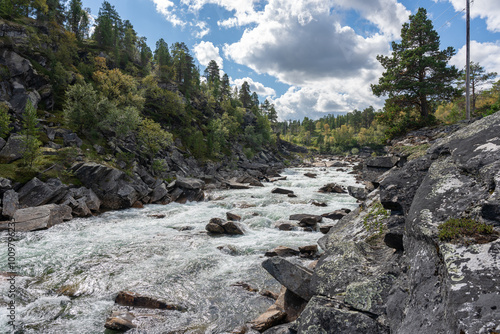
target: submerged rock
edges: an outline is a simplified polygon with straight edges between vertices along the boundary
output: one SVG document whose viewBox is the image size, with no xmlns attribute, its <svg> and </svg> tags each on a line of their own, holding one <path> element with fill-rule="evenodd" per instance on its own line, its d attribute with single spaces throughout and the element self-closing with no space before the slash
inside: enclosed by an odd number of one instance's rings
<svg viewBox="0 0 500 334">
<path fill-rule="evenodd" d="M 111 330 L 120 332 L 124 332 L 137 327 L 133 322 L 135 320 L 135 316 L 131 313 L 126 311 L 113 311 L 110 317 L 107 318 L 104 327 Z"/>
<path fill-rule="evenodd" d="M 141 295 L 137 293 L 128 291 L 120 291 L 115 299 L 115 304 L 125 306 L 129 306 L 141 308 L 145 308 L 167 310 L 185 311 L 185 307 L 179 305 L 173 304 L 169 304 L 163 301 L 147 296 Z"/>
<path fill-rule="evenodd" d="M 272 189 L 271 193 L 276 194 L 282 194 L 289 195 L 287 194 L 292 194 L 295 193 L 291 190 L 280 188 L 275 188 L 273 189 Z"/>
</svg>

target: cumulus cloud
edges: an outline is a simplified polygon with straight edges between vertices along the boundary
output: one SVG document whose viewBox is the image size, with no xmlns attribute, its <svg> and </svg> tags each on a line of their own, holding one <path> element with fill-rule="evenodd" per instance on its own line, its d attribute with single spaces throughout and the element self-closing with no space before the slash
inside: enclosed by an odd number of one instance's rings
<svg viewBox="0 0 500 334">
<path fill-rule="evenodd" d="M 264 86 L 262 83 L 254 81 L 252 78 L 247 77 L 245 78 L 241 78 L 233 80 L 231 80 L 231 84 L 234 86 L 235 84 L 239 89 L 245 81 L 248 83 L 252 92 L 256 92 L 260 97 L 264 98 L 268 97 L 272 97 L 276 95 L 276 91 L 272 88 Z"/>
<path fill-rule="evenodd" d="M 193 25 L 199 29 L 199 30 L 193 32 L 193 36 L 200 39 L 210 33 L 210 28 L 209 28 L 207 23 L 203 21 L 200 21 Z"/>
<path fill-rule="evenodd" d="M 219 53 L 219 47 L 214 46 L 212 42 L 202 41 L 194 46 L 193 50 L 196 58 L 201 65 L 206 66 L 211 60 L 215 60 L 221 70 L 223 67 L 223 60 Z"/>
<path fill-rule="evenodd" d="M 156 7 L 156 11 L 163 15 L 167 20 L 167 21 L 171 22 L 173 26 L 179 26 L 184 27 L 187 23 L 181 19 L 175 14 L 171 8 L 173 8 L 175 4 L 171 1 L 167 0 L 151 0 L 155 3 Z"/>
<path fill-rule="evenodd" d="M 478 63 L 485 68 L 485 72 L 495 72 L 500 73 L 500 57 L 497 55 L 500 55 L 500 42 L 494 43 L 489 42 L 481 43 L 473 40 L 471 43 L 471 61 Z M 466 64 L 466 47 L 465 45 L 459 50 L 458 50 L 457 54 L 450 59 L 450 64 L 455 66 L 460 69 L 464 68 Z"/>
<path fill-rule="evenodd" d="M 492 0 L 482 1 L 476 0 L 471 6 L 471 18 L 475 18 L 479 17 L 486 20 L 487 28 L 489 31 L 496 32 L 500 32 L 500 1 L 496 0 Z M 449 0 L 453 5 L 454 9 L 459 12 L 463 10 L 465 5 L 464 1 L 460 0 Z"/>
</svg>

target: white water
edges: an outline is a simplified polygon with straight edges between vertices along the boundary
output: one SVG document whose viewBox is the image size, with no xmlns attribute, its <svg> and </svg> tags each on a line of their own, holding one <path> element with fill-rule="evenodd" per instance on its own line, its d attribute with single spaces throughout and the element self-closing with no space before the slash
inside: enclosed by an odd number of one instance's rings
<svg viewBox="0 0 500 334">
<path fill-rule="evenodd" d="M 353 208 L 357 206 L 355 199 L 345 194 L 323 194 L 316 191 L 323 185 L 333 182 L 346 186 L 355 184 L 353 176 L 330 167 L 322 170 L 315 168 L 286 170 L 282 175 L 288 176 L 286 180 L 247 190 L 232 190 L 212 192 L 207 195 L 216 200 L 182 205 L 174 203 L 165 206 L 149 205 L 144 208 L 105 213 L 97 217 L 73 220 L 44 231 L 17 234 L 16 257 L 19 275 L 16 279 L 16 329 L 23 333 L 103 333 L 105 321 L 113 308 L 115 295 L 122 290 L 133 291 L 187 307 L 187 312 L 172 311 L 148 312 L 157 316 L 140 318 L 140 327 L 127 333 L 225 333 L 256 317 L 272 304 L 272 300 L 232 285 L 238 281 L 247 283 L 256 288 L 279 292 L 279 285 L 261 266 L 265 252 L 280 245 L 294 247 L 315 244 L 322 234 L 318 232 L 280 231 L 274 228 L 274 222 L 295 213 L 321 214 L 342 208 Z M 212 217 L 224 218 L 227 211 L 241 215 L 246 234 L 242 236 L 210 236 L 205 233 L 205 226 Z M 8 283 L 0 278 L 0 333 L 12 332 L 7 322 Z M 7 267 L 6 235 L 1 235 L 4 249 L 0 249 L 0 272 L 10 271 Z M 270 192 L 275 186 L 293 190 L 298 197 L 292 198 Z M 236 255 L 216 248 L 227 244 L 236 251 Z M 310 204 L 312 200 L 328 203 L 328 207 L 317 207 Z M 61 294 L 61 289 L 70 287 L 73 298 Z M 306 172 L 318 173 L 316 180 L 302 176 Z M 154 214 L 165 214 L 165 218 L 159 219 L 147 217 Z M 177 229 L 190 225 L 193 230 L 181 231 Z"/>
</svg>

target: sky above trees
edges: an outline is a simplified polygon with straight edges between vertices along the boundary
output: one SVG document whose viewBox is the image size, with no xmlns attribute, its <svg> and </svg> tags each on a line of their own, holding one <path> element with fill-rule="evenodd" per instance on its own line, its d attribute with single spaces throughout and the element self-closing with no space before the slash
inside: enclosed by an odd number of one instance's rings
<svg viewBox="0 0 500 334">
<path fill-rule="evenodd" d="M 383 70 L 375 56 L 390 54 L 390 42 L 400 39 L 401 25 L 421 7 L 425 7 L 441 39 L 441 48 L 454 47 L 458 52 L 449 62 L 461 69 L 465 63 L 465 0 L 107 0 L 115 7 L 122 19 L 131 21 L 138 35 L 147 37 L 147 42 L 154 51 L 156 42 L 162 37 L 169 45 L 176 42 L 185 42 L 200 67 L 201 74 L 211 59 L 215 60 L 223 72 L 228 74 L 232 84 L 240 87 L 246 80 L 250 85 L 251 91 L 257 93 L 261 101 L 268 97 L 274 104 L 281 120 L 321 117 L 327 113 L 348 112 L 354 109 L 363 109 L 371 105 L 377 109 L 383 106 L 384 101 L 371 93 L 370 84 L 377 82 Z M 500 0 L 474 0 L 471 9 L 471 60 L 478 62 L 489 72 L 494 71 L 500 73 Z M 83 7 L 89 7 L 94 18 L 98 12 L 103 0 L 83 0 Z"/>
</svg>

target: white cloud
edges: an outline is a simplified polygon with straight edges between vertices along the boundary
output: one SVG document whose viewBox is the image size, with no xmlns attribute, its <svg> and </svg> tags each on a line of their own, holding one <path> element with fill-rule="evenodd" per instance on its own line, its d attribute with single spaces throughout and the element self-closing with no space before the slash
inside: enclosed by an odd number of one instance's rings
<svg viewBox="0 0 500 334">
<path fill-rule="evenodd" d="M 184 27 L 187 23 L 180 18 L 169 8 L 174 7 L 174 3 L 172 1 L 166 0 L 151 0 L 155 3 L 156 7 L 156 11 L 163 15 L 167 20 L 167 21 L 171 22 L 173 26 L 179 26 Z"/>
<path fill-rule="evenodd" d="M 245 81 L 249 84 L 251 92 L 256 92 L 260 97 L 264 98 L 268 97 L 272 97 L 276 95 L 276 91 L 273 88 L 267 87 L 263 84 L 259 82 L 254 81 L 252 78 L 247 77 L 245 78 L 241 78 L 233 80 L 230 80 L 230 82 L 233 86 L 235 85 L 240 89 L 242 85 Z"/>
<path fill-rule="evenodd" d="M 500 1 L 496 0 L 477 0 L 472 3 L 471 8 L 471 18 L 475 18 L 479 17 L 486 20 L 487 29 L 493 32 L 500 32 Z M 461 0 L 449 0 L 453 5 L 455 11 L 462 11 L 465 6 L 465 2 Z"/>
<path fill-rule="evenodd" d="M 197 38 L 201 39 L 202 38 L 208 34 L 210 33 L 210 28 L 209 28 L 207 23 L 203 21 L 200 21 L 193 25 L 200 29 L 192 34 Z"/>
<path fill-rule="evenodd" d="M 211 60 L 215 60 L 221 70 L 223 67 L 223 60 L 219 53 L 219 47 L 214 46 L 212 42 L 202 41 L 195 45 L 193 49 L 195 56 L 200 64 L 206 67 Z"/>
<path fill-rule="evenodd" d="M 481 43 L 473 40 L 471 43 L 471 61 L 478 63 L 485 68 L 485 72 L 495 72 L 500 73 L 500 42 L 494 43 L 489 42 Z M 466 46 L 463 46 L 451 60 L 450 58 L 450 64 L 455 66 L 459 69 L 463 69 L 466 64 Z"/>
</svg>

